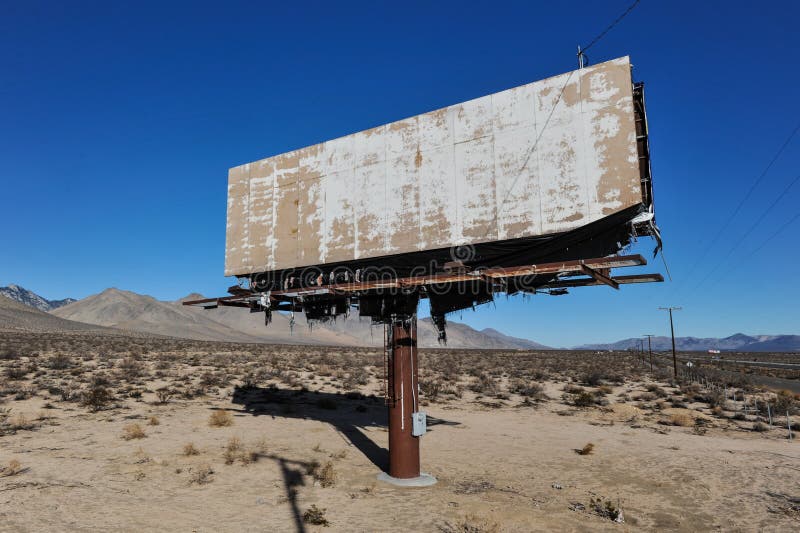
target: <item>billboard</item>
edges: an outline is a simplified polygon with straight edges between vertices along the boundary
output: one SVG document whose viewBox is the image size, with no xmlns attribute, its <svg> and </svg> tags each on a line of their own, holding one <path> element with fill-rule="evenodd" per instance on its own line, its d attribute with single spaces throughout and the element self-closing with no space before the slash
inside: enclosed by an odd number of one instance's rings
<svg viewBox="0 0 800 533">
<path fill-rule="evenodd" d="M 303 267 L 343 263 L 469 245 L 560 234 L 574 230 L 643 203 L 642 177 L 630 61 L 627 56 L 229 169 L 225 274 L 239 276 Z"/>
</svg>

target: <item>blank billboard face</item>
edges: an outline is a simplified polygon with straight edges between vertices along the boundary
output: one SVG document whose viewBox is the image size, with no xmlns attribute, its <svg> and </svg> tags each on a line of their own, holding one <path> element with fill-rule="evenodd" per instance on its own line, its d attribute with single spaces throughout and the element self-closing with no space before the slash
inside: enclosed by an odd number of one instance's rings
<svg viewBox="0 0 800 533">
<path fill-rule="evenodd" d="M 463 245 L 554 234 L 569 231 L 642 202 L 629 57 L 617 59 L 230 169 L 229 177 L 225 275 L 238 275 L 401 254 Z"/>
</svg>

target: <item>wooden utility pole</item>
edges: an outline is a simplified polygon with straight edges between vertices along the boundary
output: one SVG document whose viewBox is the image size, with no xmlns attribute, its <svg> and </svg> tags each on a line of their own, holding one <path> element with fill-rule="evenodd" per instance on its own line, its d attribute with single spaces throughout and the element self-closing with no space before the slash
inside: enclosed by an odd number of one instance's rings
<svg viewBox="0 0 800 533">
<path fill-rule="evenodd" d="M 653 371 L 653 362 L 652 353 L 651 338 L 655 335 L 649 334 L 642 335 L 648 338 L 648 347 L 650 366 L 651 374 Z"/>
<path fill-rule="evenodd" d="M 674 371 L 674 377 L 676 381 L 678 376 L 677 368 L 677 364 L 676 351 L 674 330 L 673 317 L 673 310 L 681 310 L 683 307 L 675 307 L 672 306 L 668 307 L 659 307 L 659 310 L 665 310 L 669 312 L 671 332 L 672 342 L 673 365 Z"/>
</svg>

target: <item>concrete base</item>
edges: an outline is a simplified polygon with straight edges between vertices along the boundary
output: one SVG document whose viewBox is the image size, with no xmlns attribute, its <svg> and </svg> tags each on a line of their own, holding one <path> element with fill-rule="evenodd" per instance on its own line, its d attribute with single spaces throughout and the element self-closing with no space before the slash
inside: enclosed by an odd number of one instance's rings
<svg viewBox="0 0 800 533">
<path fill-rule="evenodd" d="M 420 473 L 420 476 L 413 478 L 408 478 L 404 479 L 400 478 L 395 478 L 384 472 L 377 475 L 377 479 L 397 486 L 406 487 L 424 487 L 433 485 L 437 483 L 437 479 L 429 474 L 424 473 Z"/>
</svg>

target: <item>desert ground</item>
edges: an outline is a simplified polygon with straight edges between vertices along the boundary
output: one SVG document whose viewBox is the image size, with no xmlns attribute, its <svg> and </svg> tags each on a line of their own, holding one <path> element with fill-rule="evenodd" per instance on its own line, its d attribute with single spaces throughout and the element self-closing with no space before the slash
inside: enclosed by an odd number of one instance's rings
<svg viewBox="0 0 800 533">
<path fill-rule="evenodd" d="M 439 483 L 429 488 L 397 488 L 375 480 L 387 461 L 386 411 L 383 392 L 383 353 L 380 349 L 240 344 L 123 336 L 103 331 L 31 332 L 0 332 L 0 531 L 437 531 L 441 532 L 635 530 L 708 531 L 796 531 L 800 526 L 800 444 L 788 438 L 786 411 L 797 414 L 798 398 L 790 393 L 760 390 L 743 380 L 723 384 L 701 370 L 673 384 L 665 361 L 651 371 L 648 361 L 628 352 L 421 350 L 421 397 L 431 425 L 421 444 L 423 470 L 437 477 Z"/>
</svg>

